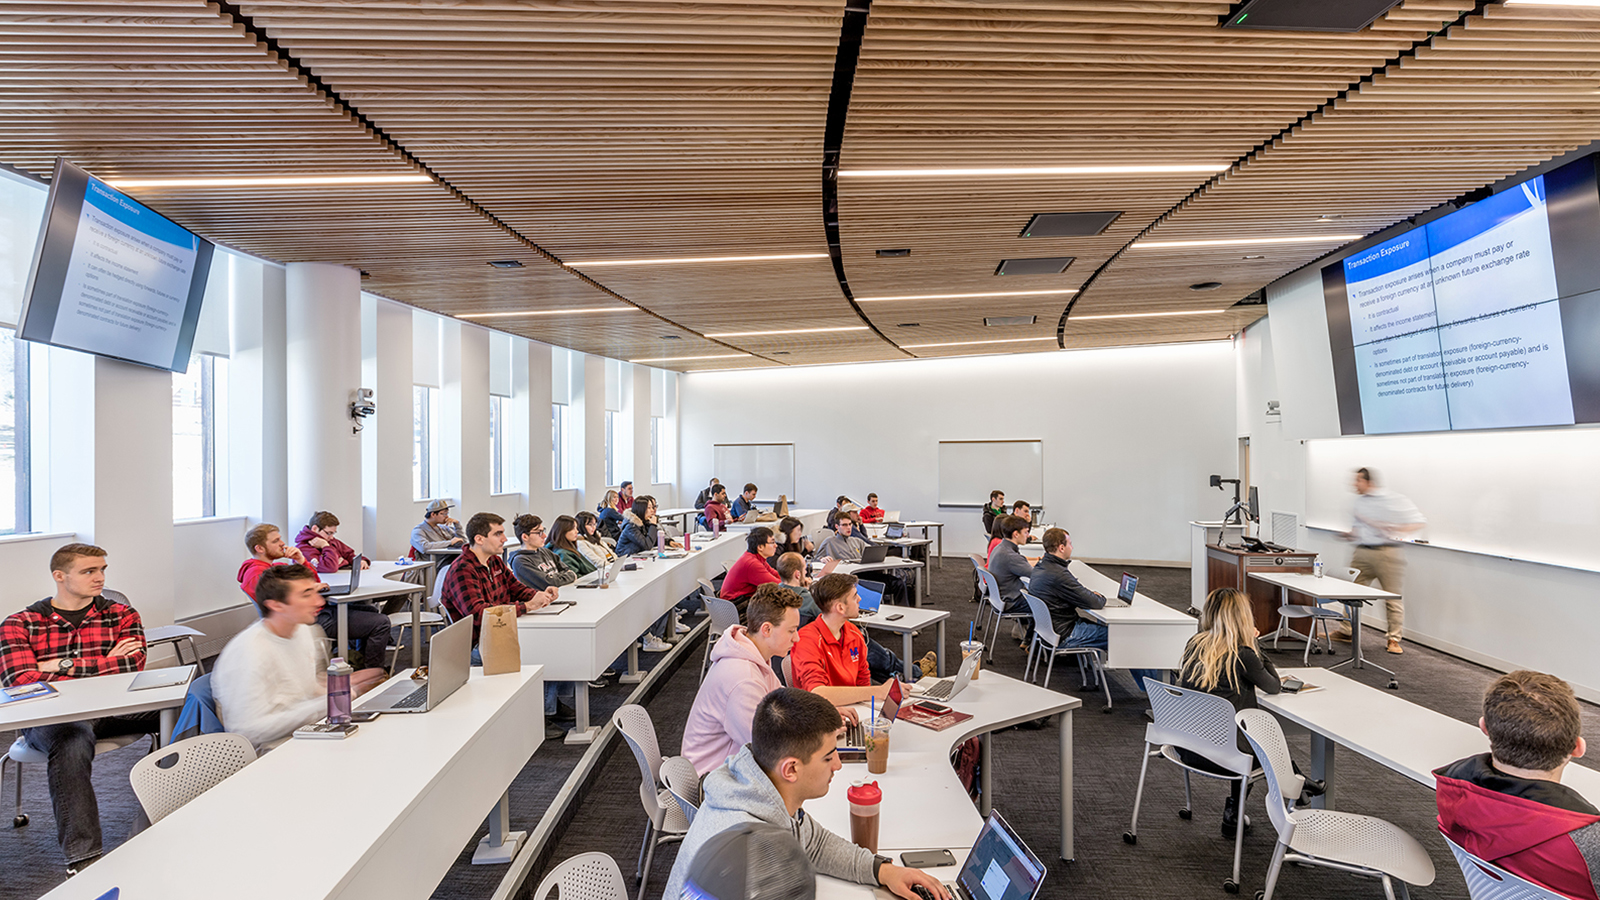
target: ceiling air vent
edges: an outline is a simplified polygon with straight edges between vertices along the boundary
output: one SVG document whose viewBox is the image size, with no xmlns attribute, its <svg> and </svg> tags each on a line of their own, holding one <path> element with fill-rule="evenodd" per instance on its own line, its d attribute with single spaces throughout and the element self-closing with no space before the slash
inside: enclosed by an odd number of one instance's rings
<svg viewBox="0 0 1600 900">
<path fill-rule="evenodd" d="M 490 261 L 488 264 L 493 267 L 503 269 L 523 268 L 523 264 L 519 261 L 515 260 L 499 260 L 497 261 Z"/>
<path fill-rule="evenodd" d="M 1020 233 L 1021 238 L 1043 238 L 1086 237 L 1100 234 L 1121 215 L 1120 210 L 1099 212 L 1061 213 L 1043 213 L 1034 215 Z"/>
<path fill-rule="evenodd" d="M 1054 275 L 1063 273 L 1073 261 L 1075 257 L 1043 257 L 1039 258 L 1007 259 L 1002 260 L 995 270 L 995 275 Z"/>
<path fill-rule="evenodd" d="M 1248 0 L 1236 4 L 1232 12 L 1220 22 L 1225 28 L 1291 31 L 1355 32 L 1363 30 L 1379 17 L 1398 4 L 1400 0 Z"/>
<path fill-rule="evenodd" d="M 896 248 L 894 249 L 879 249 L 874 252 L 877 258 L 900 258 L 909 257 L 912 252 L 910 248 Z"/>
<path fill-rule="evenodd" d="M 1036 324 L 1037 317 L 1030 315 L 1025 316 L 997 316 L 985 317 L 984 322 L 986 327 L 1007 326 L 1024 326 Z"/>
</svg>

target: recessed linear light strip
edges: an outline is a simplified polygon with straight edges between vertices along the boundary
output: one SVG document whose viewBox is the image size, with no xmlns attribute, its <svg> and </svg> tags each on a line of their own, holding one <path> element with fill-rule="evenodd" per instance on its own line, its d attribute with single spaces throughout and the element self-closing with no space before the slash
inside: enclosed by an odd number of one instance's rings
<svg viewBox="0 0 1600 900">
<path fill-rule="evenodd" d="M 857 302 L 964 299 L 999 297 L 1015 297 L 1072 294 L 1078 293 L 1076 289 L 1052 289 L 1044 290 L 966 293 L 903 295 L 868 297 L 856 297 Z"/>
<path fill-rule="evenodd" d="M 825 327 L 782 330 L 737 332 L 727 333 L 710 333 L 703 335 L 708 338 L 721 338 L 799 334 L 833 332 L 842 332 L 865 331 L 869 327 L 862 326 Z"/>
<path fill-rule="evenodd" d="M 1550 6 L 1592 8 L 1600 8 L 1600 0 L 1506 0 L 1506 6 Z"/>
<path fill-rule="evenodd" d="M 320 186 L 371 186 L 433 183 L 433 178 L 424 174 L 401 175 L 339 175 L 325 176 L 303 175 L 177 178 L 169 179 L 109 179 L 106 183 L 116 189 L 141 188 L 228 188 L 259 187 Z"/>
<path fill-rule="evenodd" d="M 1102 175 L 1191 174 L 1214 174 L 1227 170 L 1233 164 L 1203 164 L 1068 166 L 974 168 L 850 169 L 840 169 L 838 177 L 890 177 L 894 178 L 939 177 L 1039 176 L 1044 175 L 1091 176 Z"/>
<path fill-rule="evenodd" d="M 710 355 L 675 357 L 630 359 L 629 363 L 685 362 L 690 361 L 720 359 L 744 358 L 753 356 L 747 353 L 736 353 L 734 354 Z"/>
<path fill-rule="evenodd" d="M 634 307 L 605 307 L 603 308 L 583 308 L 548 310 L 533 310 L 509 312 L 474 313 L 465 313 L 455 314 L 454 318 L 463 319 L 474 319 L 531 316 L 543 316 L 590 313 L 631 312 L 641 311 Z"/>
<path fill-rule="evenodd" d="M 1278 237 L 1269 237 L 1165 241 L 1139 241 L 1131 245 L 1132 250 L 1167 248 L 1237 246 L 1283 244 L 1348 242 L 1359 239 L 1365 236 L 1361 234 L 1324 234 Z"/>
<path fill-rule="evenodd" d="M 993 344 L 1051 341 L 1057 340 L 1054 335 L 1036 337 L 969 341 L 899 345 L 904 349 L 914 349 Z"/>
<path fill-rule="evenodd" d="M 1090 315 L 1075 315 L 1068 318 L 1069 324 L 1073 322 L 1094 320 L 1139 318 L 1219 314 L 1229 311 L 1224 307 L 1223 309 L 1188 310 L 1178 311 Z"/>
<path fill-rule="evenodd" d="M 797 260 L 829 258 L 827 253 L 800 253 L 794 254 L 754 255 L 746 256 L 654 258 L 569 261 L 564 263 L 570 267 L 595 267 L 618 266 L 709 263 Z"/>
</svg>

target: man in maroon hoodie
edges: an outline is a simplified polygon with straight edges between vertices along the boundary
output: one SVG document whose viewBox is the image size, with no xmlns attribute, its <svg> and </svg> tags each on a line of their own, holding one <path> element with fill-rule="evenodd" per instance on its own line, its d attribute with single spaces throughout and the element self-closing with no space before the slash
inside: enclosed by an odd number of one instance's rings
<svg viewBox="0 0 1600 900">
<path fill-rule="evenodd" d="M 350 546 L 335 537 L 339 521 L 335 515 L 326 511 L 315 512 L 309 522 L 296 537 L 296 546 L 305 556 L 306 564 L 318 572 L 329 573 L 358 564 L 363 569 L 369 568 L 369 561 Z"/>
<path fill-rule="evenodd" d="M 1583 756 L 1587 747 L 1580 733 L 1580 709 L 1570 685 L 1551 675 L 1523 670 L 1501 676 L 1486 690 L 1480 727 L 1490 739 L 1491 752 L 1458 761 L 1436 770 L 1439 827 L 1450 839 L 1474 855 L 1523 878 L 1576 900 L 1600 900 L 1600 812 L 1576 791 L 1559 783 L 1568 761 Z"/>
<path fill-rule="evenodd" d="M 313 514 L 308 524 L 296 537 L 296 545 L 292 552 L 315 572 L 331 573 L 357 564 L 363 569 L 369 568 L 369 561 L 335 536 L 339 521 L 331 512 L 320 511 Z M 391 627 L 388 617 L 370 603 L 348 602 L 347 621 L 350 639 L 360 650 L 352 650 L 350 663 L 358 668 L 387 668 L 386 651 L 391 642 Z M 317 623 L 332 639 L 337 640 L 337 603 L 327 603 L 318 614 Z M 242 587 L 247 572 L 243 566 L 239 574 Z M 277 553 L 276 548 L 268 548 L 268 553 Z M 252 556 L 256 555 L 256 549 L 251 547 Z M 283 554 L 290 555 L 286 547 Z"/>
</svg>

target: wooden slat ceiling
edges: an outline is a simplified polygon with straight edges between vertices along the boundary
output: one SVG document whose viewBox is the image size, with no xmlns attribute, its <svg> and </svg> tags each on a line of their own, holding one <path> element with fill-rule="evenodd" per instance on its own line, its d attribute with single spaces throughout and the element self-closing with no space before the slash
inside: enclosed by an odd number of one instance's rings
<svg viewBox="0 0 1600 900">
<path fill-rule="evenodd" d="M 1231 4 L 1188 0 L 876 0 L 871 8 L 846 117 L 838 193 L 842 264 L 859 307 L 852 307 L 836 278 L 823 225 L 822 146 L 846 6 L 844 2 L 612 0 L 328 0 L 64 2 L 0 0 L 0 161 L 44 176 L 59 154 L 104 177 L 429 173 L 433 183 L 372 188 L 135 189 L 140 198 L 216 241 L 281 261 L 327 261 L 363 269 L 367 290 L 447 314 L 601 312 L 483 318 L 473 321 L 577 350 L 686 370 L 998 353 L 1223 338 L 1264 313 L 1236 301 L 1342 243 L 1146 249 L 1138 241 L 1366 234 L 1595 139 L 1600 107 L 1593 42 L 1600 11 L 1490 5 L 1478 16 L 1471 0 L 1408 0 L 1359 34 L 1223 31 L 1216 24 Z M 1206 163 L 1221 175 L 847 177 L 853 169 Z M 1019 238 L 1033 213 L 1121 210 L 1105 233 L 1088 238 Z M 1001 258 L 1075 256 L 1063 275 L 995 277 Z M 807 259 L 667 265 L 594 265 L 655 258 L 797 254 Z M 1023 296 L 892 301 L 881 296 L 1079 290 Z M 1036 316 L 1035 324 L 985 328 L 983 316 Z M 808 334 L 747 334 L 810 328 L 847 329 Z M 910 258 L 876 258 L 887 248 L 911 248 Z M 1100 318 L 1180 310 L 1201 315 Z"/>
</svg>

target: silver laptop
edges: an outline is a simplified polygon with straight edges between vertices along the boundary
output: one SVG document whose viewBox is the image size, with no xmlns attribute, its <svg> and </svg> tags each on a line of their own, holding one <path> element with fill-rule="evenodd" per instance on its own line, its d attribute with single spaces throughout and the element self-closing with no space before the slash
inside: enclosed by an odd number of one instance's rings
<svg viewBox="0 0 1600 900">
<path fill-rule="evenodd" d="M 1124 572 L 1121 576 L 1119 590 L 1115 598 L 1108 599 L 1106 606 L 1113 608 L 1125 608 L 1131 605 L 1136 594 L 1138 582 L 1138 576 Z"/>
<path fill-rule="evenodd" d="M 953 700 L 970 682 L 983 654 L 983 650 L 978 650 L 964 658 L 958 672 L 953 678 L 939 679 L 927 689 L 919 692 L 918 697 L 942 701 Z"/>
<path fill-rule="evenodd" d="M 954 884 L 946 884 L 952 896 L 961 900 L 1033 900 L 1038 896 L 1047 870 L 1043 864 L 1002 817 L 998 812 L 991 812 L 969 853 Z"/>
<path fill-rule="evenodd" d="M 897 521 L 889 521 L 886 526 L 884 538 L 888 540 L 899 540 L 903 538 L 905 533 L 905 526 L 901 523 Z"/>
<path fill-rule="evenodd" d="M 421 713 L 431 711 L 467 682 L 470 673 L 471 659 L 472 620 L 464 618 L 433 635 L 429 643 L 428 676 L 419 687 L 412 679 L 395 684 L 359 706 L 360 712 L 399 713 Z"/>
<path fill-rule="evenodd" d="M 345 596 L 352 593 L 358 589 L 360 584 L 361 568 L 359 557 L 351 566 L 349 582 L 345 585 L 329 585 L 325 584 L 321 592 L 323 596 Z"/>
</svg>

